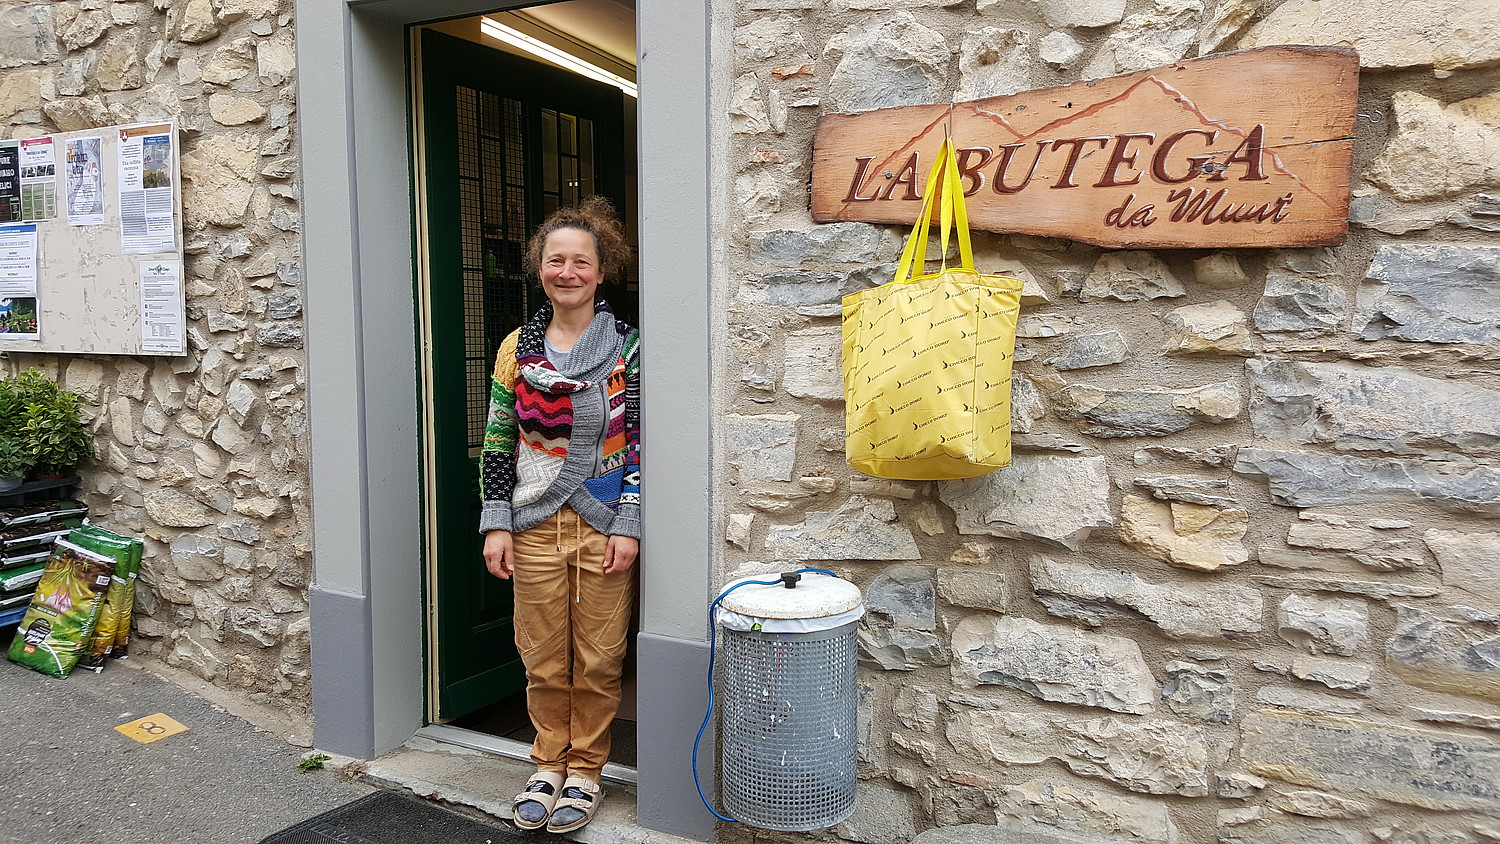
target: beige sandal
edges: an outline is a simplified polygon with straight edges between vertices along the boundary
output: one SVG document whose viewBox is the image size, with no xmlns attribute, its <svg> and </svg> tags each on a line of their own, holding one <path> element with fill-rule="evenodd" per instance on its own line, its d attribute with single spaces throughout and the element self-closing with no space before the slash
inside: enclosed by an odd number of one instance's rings
<svg viewBox="0 0 1500 844">
<path fill-rule="evenodd" d="M 547 831 L 551 833 L 565 833 L 581 828 L 590 822 L 604 796 L 601 786 L 597 783 L 582 777 L 569 776 L 563 786 L 560 797 L 556 800 L 547 823 Z"/>
<path fill-rule="evenodd" d="M 519 828 L 525 830 L 535 830 L 547 825 L 562 788 L 564 777 L 563 772 L 537 771 L 528 780 L 522 792 L 516 795 L 512 807 L 514 824 Z M 522 815 L 536 815 L 535 809 L 523 810 L 523 806 L 528 803 L 537 804 L 542 810 L 540 817 L 528 818 Z"/>
</svg>

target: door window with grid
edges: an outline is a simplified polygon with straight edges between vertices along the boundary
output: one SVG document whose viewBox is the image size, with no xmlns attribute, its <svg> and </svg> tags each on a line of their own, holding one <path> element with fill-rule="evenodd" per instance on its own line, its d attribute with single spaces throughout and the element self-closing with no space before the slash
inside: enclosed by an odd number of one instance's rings
<svg viewBox="0 0 1500 844">
<path fill-rule="evenodd" d="M 526 116 L 520 101 L 457 85 L 458 168 L 464 305 L 468 445 L 474 457 L 480 452 L 487 418 L 491 369 L 496 348 L 508 333 L 521 325 L 544 300 L 532 282 L 524 257 L 530 227 L 526 216 L 527 147 Z M 596 191 L 593 120 L 550 109 L 540 109 L 540 163 L 544 214 L 574 204 Z"/>
</svg>

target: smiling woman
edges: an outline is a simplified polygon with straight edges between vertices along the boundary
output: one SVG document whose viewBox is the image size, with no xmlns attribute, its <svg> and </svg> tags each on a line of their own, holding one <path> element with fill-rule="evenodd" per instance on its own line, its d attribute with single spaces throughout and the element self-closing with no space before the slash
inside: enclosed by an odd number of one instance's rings
<svg viewBox="0 0 1500 844">
<path fill-rule="evenodd" d="M 607 303 L 596 295 L 602 279 L 619 272 L 628 250 L 620 221 L 606 199 L 589 196 L 576 208 L 562 208 L 548 217 L 528 244 L 529 263 L 536 267 L 548 300 L 529 322 L 506 337 L 496 357 L 481 464 L 483 557 L 490 574 L 513 583 L 515 640 L 526 669 L 528 713 L 537 733 L 530 757 L 538 768 L 514 801 L 515 821 L 520 828 L 567 832 L 589 823 L 603 796 L 599 781 L 610 751 L 610 725 L 620 707 L 622 670 L 635 590 L 633 566 L 639 549 L 639 332 L 615 318 Z"/>
</svg>

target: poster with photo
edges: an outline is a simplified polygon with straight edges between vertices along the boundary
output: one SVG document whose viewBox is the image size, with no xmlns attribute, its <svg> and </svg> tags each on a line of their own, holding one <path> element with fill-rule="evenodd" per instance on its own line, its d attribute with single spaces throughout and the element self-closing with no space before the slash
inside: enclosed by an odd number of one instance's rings
<svg viewBox="0 0 1500 844">
<path fill-rule="evenodd" d="M 57 217 L 56 171 L 53 138 L 49 137 L 24 139 L 19 142 L 20 191 L 22 215 L 23 220 L 49 220 Z"/>
<path fill-rule="evenodd" d="M 0 141 L 0 223 L 14 222 L 22 219 L 20 170 L 19 165 L 19 150 L 17 141 Z"/>
<path fill-rule="evenodd" d="M 0 297 L 0 340 L 29 340 L 34 341 L 40 339 L 36 298 L 10 298 Z"/>
<path fill-rule="evenodd" d="M 65 179 L 65 196 L 69 225 L 79 226 L 103 225 L 104 219 L 103 165 L 102 160 L 102 138 L 98 137 L 70 139 L 66 142 Z"/>
<path fill-rule="evenodd" d="M 119 171 L 119 204 L 121 220 L 121 251 L 125 254 L 160 253 L 173 251 L 176 247 L 176 234 L 173 216 L 175 206 L 171 170 L 173 138 L 170 125 L 130 127 L 120 130 L 118 159 Z"/>
</svg>

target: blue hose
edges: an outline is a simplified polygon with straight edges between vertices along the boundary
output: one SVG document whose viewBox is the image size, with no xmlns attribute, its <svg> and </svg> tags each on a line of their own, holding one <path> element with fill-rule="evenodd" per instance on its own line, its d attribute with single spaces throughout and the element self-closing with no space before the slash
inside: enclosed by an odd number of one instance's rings
<svg viewBox="0 0 1500 844">
<path fill-rule="evenodd" d="M 710 722 L 714 706 L 714 669 L 716 657 L 716 633 L 714 621 L 715 610 L 723 599 L 741 586 L 753 585 L 780 586 L 784 583 L 780 579 L 773 581 L 744 581 L 723 592 L 710 603 L 708 610 L 708 630 L 710 645 L 710 659 L 708 669 L 708 705 L 704 719 L 696 735 L 692 752 L 692 769 L 695 786 L 704 805 L 715 817 L 722 821 L 733 823 L 738 820 L 719 814 L 712 806 L 704 794 L 700 781 L 697 764 L 698 751 L 702 737 Z M 802 568 L 792 574 L 818 573 L 837 578 L 836 574 L 828 570 L 817 568 Z"/>
</svg>

